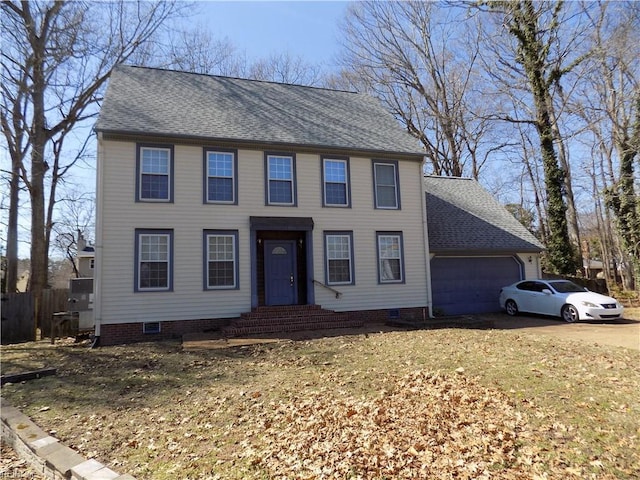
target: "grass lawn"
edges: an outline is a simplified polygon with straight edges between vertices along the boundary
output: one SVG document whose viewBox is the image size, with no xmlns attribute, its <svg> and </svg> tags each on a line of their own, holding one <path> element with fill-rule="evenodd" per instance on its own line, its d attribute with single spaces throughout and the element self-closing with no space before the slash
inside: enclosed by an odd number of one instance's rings
<svg viewBox="0 0 640 480">
<path fill-rule="evenodd" d="M 2 387 L 2 396 L 68 445 L 90 458 L 94 457 L 121 473 L 129 473 L 140 479 L 198 479 L 335 478 L 392 479 L 396 478 L 471 479 L 625 479 L 640 478 L 640 352 L 619 348 L 562 341 L 516 331 L 443 329 L 376 333 L 212 350 L 184 351 L 179 341 L 88 349 L 86 345 L 40 342 L 2 347 L 2 373 L 57 366 L 57 376 Z"/>
</svg>

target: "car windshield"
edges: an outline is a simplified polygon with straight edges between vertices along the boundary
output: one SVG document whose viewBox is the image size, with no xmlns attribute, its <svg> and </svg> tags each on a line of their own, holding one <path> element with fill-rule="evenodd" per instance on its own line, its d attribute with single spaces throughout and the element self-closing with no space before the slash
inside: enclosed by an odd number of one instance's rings
<svg viewBox="0 0 640 480">
<path fill-rule="evenodd" d="M 584 292 L 585 290 L 584 288 L 572 282 L 568 281 L 559 281 L 555 282 L 548 282 L 557 292 L 561 293 L 565 293 Z"/>
</svg>

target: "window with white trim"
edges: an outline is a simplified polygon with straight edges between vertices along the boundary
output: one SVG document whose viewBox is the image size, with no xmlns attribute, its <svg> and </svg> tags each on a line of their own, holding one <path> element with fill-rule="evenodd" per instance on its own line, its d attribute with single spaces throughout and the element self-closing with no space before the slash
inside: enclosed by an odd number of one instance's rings
<svg viewBox="0 0 640 480">
<path fill-rule="evenodd" d="M 378 268 L 379 283 L 402 283 L 404 279 L 403 248 L 402 234 L 398 232 L 377 232 Z"/>
<path fill-rule="evenodd" d="M 398 162 L 387 162 L 373 161 L 375 208 L 382 209 L 400 209 L 400 204 L 398 166 Z"/>
<path fill-rule="evenodd" d="M 135 291 L 168 291 L 172 289 L 172 247 L 173 231 L 169 230 L 136 230 L 136 273 L 135 278 L 136 280 Z"/>
<path fill-rule="evenodd" d="M 347 207 L 350 205 L 349 168 L 348 159 L 344 159 L 324 157 L 322 158 L 323 198 L 323 202 L 325 206 L 332 206 Z"/>
<path fill-rule="evenodd" d="M 353 232 L 325 232 L 325 257 L 326 261 L 325 274 L 327 285 L 354 284 L 353 259 Z"/>
<path fill-rule="evenodd" d="M 173 163 L 173 147 L 138 145 L 137 170 L 138 175 L 137 186 L 137 201 L 146 201 L 169 202 L 173 201 L 173 181 L 172 177 Z"/>
<path fill-rule="evenodd" d="M 295 157 L 292 155 L 266 154 L 265 164 L 266 170 L 266 204 L 272 205 L 294 206 L 296 202 L 295 173 Z"/>
<path fill-rule="evenodd" d="M 237 170 L 236 151 L 214 150 L 206 149 L 205 154 L 205 203 L 218 203 L 237 204 L 237 198 L 236 191 L 237 189 Z"/>
<path fill-rule="evenodd" d="M 238 288 L 238 257 L 237 253 L 238 245 L 238 235 L 237 231 L 226 231 L 204 230 L 205 272 L 205 289 L 229 289 Z"/>
</svg>

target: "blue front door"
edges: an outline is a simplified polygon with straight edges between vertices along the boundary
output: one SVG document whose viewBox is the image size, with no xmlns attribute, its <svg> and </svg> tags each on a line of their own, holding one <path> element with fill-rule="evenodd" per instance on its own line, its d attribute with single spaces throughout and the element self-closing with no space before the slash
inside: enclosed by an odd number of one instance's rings
<svg viewBox="0 0 640 480">
<path fill-rule="evenodd" d="M 265 241 L 265 301 L 266 305 L 291 305 L 297 303 L 296 248 L 296 241 Z"/>
</svg>

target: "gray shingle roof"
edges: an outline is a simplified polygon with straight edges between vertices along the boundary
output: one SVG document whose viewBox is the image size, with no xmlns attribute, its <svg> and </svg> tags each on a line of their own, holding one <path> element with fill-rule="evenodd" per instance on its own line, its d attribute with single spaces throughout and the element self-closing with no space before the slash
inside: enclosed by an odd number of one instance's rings
<svg viewBox="0 0 640 480">
<path fill-rule="evenodd" d="M 120 65 L 113 71 L 95 130 L 108 133 L 145 134 L 173 137 L 199 138 L 286 145 L 301 145 L 343 149 L 400 153 L 421 155 L 420 146 L 374 98 L 364 94 L 301 86 Z"/>
<path fill-rule="evenodd" d="M 440 177 L 428 176 L 424 178 L 426 196 L 429 244 L 431 252 L 483 252 L 509 253 L 522 252 L 538 252 L 544 249 L 543 245 L 510 213 L 488 192 L 477 181 L 466 178 Z"/>
</svg>

